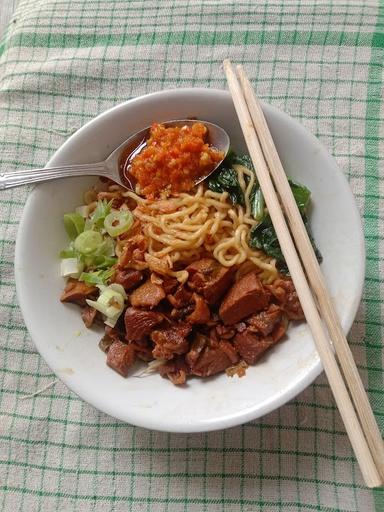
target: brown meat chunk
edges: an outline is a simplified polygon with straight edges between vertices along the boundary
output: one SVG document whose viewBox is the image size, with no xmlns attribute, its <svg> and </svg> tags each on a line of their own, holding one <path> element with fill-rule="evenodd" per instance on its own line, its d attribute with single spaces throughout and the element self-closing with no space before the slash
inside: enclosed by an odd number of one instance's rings
<svg viewBox="0 0 384 512">
<path fill-rule="evenodd" d="M 86 305 L 86 299 L 93 297 L 98 293 L 97 287 L 88 285 L 84 282 L 76 280 L 78 279 L 69 278 L 69 279 L 60 298 L 61 302 L 71 302 L 76 303 L 80 305 Z"/>
<path fill-rule="evenodd" d="M 155 345 L 152 354 L 157 359 L 172 359 L 175 354 L 182 354 L 187 352 L 189 347 L 188 341 L 186 338 L 191 330 L 191 325 L 179 323 L 163 329 L 152 331 L 151 338 Z"/>
<path fill-rule="evenodd" d="M 163 282 L 162 286 L 166 294 L 171 294 L 175 291 L 179 284 L 179 283 L 176 278 L 170 278 L 163 276 Z"/>
<path fill-rule="evenodd" d="M 265 352 L 279 341 L 286 332 L 287 324 L 283 322 L 279 322 L 274 328 L 271 334 L 265 337 L 257 335 L 248 328 L 241 332 L 237 333 L 234 339 L 234 345 L 237 350 L 246 363 L 253 364 L 262 357 Z"/>
<path fill-rule="evenodd" d="M 98 345 L 101 350 L 105 353 L 107 353 L 110 347 L 116 339 L 114 339 L 107 334 L 105 334 L 100 340 Z M 121 340 L 116 340 L 119 341 Z"/>
<path fill-rule="evenodd" d="M 234 346 L 231 342 L 222 340 L 221 342 L 220 340 L 218 347 L 226 354 L 232 365 L 237 363 L 239 360 L 239 356 Z"/>
<path fill-rule="evenodd" d="M 229 339 L 233 338 L 236 333 L 236 331 L 233 327 L 229 326 L 226 326 L 220 323 L 215 327 L 217 337 L 220 339 Z"/>
<path fill-rule="evenodd" d="M 213 344 L 209 343 L 201 349 L 194 353 L 192 359 L 187 353 L 186 360 L 190 365 L 190 370 L 191 374 L 203 377 L 207 377 L 221 372 L 238 361 L 238 356 L 232 345 L 229 342 L 222 341 Z M 199 357 L 195 357 L 197 353 Z"/>
<path fill-rule="evenodd" d="M 201 334 L 197 333 L 191 344 L 189 352 L 186 354 L 185 359 L 187 363 L 192 368 L 200 357 L 204 350 L 207 345 L 208 345 L 209 339 Z"/>
<path fill-rule="evenodd" d="M 189 374 L 189 368 L 185 362 L 184 357 L 177 357 L 169 361 L 168 361 L 159 367 L 159 372 L 161 376 L 166 377 L 175 385 L 181 385 L 185 384 L 187 375 Z"/>
<path fill-rule="evenodd" d="M 152 349 L 153 351 L 153 343 L 147 339 L 143 339 L 143 340 L 133 342 L 132 345 L 134 347 L 136 356 L 140 359 L 144 361 L 148 362 L 153 360 Z"/>
<path fill-rule="evenodd" d="M 282 316 L 282 311 L 280 307 L 274 304 L 270 304 L 267 310 L 254 314 L 246 320 L 246 324 L 247 323 L 251 332 L 255 332 L 262 335 L 262 336 L 266 336 L 270 334 L 278 323 L 281 322 Z"/>
<path fill-rule="evenodd" d="M 118 284 L 122 285 L 125 290 L 129 290 L 134 287 L 142 281 L 144 275 L 139 270 L 129 269 L 124 270 L 117 270 L 117 271 L 114 277 L 114 282 Z"/>
<path fill-rule="evenodd" d="M 191 348 L 185 357 L 186 363 L 189 365 L 191 374 L 203 377 L 209 376 L 223 371 L 230 366 L 238 362 L 239 358 L 237 353 L 232 344 L 226 341 L 221 341 L 215 342 L 200 334 L 197 334 L 191 345 Z"/>
<path fill-rule="evenodd" d="M 81 312 L 81 316 L 84 323 L 87 328 L 91 327 L 95 319 L 97 314 L 97 310 L 90 306 L 86 305 L 82 310 Z"/>
<path fill-rule="evenodd" d="M 134 346 L 126 344 L 120 341 L 116 341 L 111 344 L 107 353 L 107 365 L 119 373 L 125 378 L 128 374 L 128 370 L 133 364 L 135 360 L 135 355 Z"/>
<path fill-rule="evenodd" d="M 192 293 L 183 286 L 179 286 L 172 296 L 170 293 L 167 297 L 168 300 L 173 307 L 177 309 L 181 309 L 191 304 L 192 300 Z"/>
<path fill-rule="evenodd" d="M 225 325 L 231 325 L 236 323 L 248 316 L 263 309 L 268 305 L 270 298 L 269 292 L 265 289 L 255 273 L 253 272 L 247 274 L 234 284 L 225 297 L 220 307 L 219 313 Z"/>
<path fill-rule="evenodd" d="M 248 330 L 243 331 L 245 332 L 239 333 L 235 336 L 234 343 L 237 350 L 246 363 L 253 364 L 260 359 L 263 354 L 271 347 L 277 342 L 270 337 L 265 337 L 267 338 L 260 337 Z"/>
<path fill-rule="evenodd" d="M 281 307 L 286 313 L 289 319 L 296 320 L 301 320 L 305 318 L 298 296 L 293 283 L 291 279 L 278 279 L 273 282 L 273 284 L 268 286 L 269 289 L 278 303 Z"/>
<path fill-rule="evenodd" d="M 107 335 L 109 337 L 114 341 L 119 340 L 122 338 L 124 338 L 124 333 L 120 332 L 116 327 L 111 327 L 107 325 L 105 325 L 105 335 Z"/>
<path fill-rule="evenodd" d="M 209 258 L 203 258 L 189 265 L 186 269 L 189 274 L 188 286 L 195 291 L 204 297 L 204 298 L 209 304 L 213 304 L 217 303 L 233 282 L 236 269 L 234 266 L 229 268 L 221 266 L 215 259 Z"/>
<path fill-rule="evenodd" d="M 152 283 L 151 280 L 147 280 L 145 283 L 133 291 L 130 296 L 130 301 L 132 306 L 137 307 L 147 308 L 151 309 L 158 305 L 161 300 L 165 297 L 165 293 L 162 287 L 157 284 Z"/>
<path fill-rule="evenodd" d="M 126 338 L 129 342 L 142 340 L 151 332 L 154 327 L 163 321 L 163 317 L 160 313 L 148 311 L 143 311 L 132 307 L 128 307 L 125 313 L 124 318 L 126 333 Z"/>
<path fill-rule="evenodd" d="M 186 316 L 186 321 L 192 324 L 202 324 L 207 323 L 210 319 L 210 310 L 207 304 L 203 298 L 199 294 L 194 293 L 192 297 L 195 304 L 195 306 L 191 314 L 187 318 Z"/>
<path fill-rule="evenodd" d="M 194 309 L 194 306 L 195 305 L 191 304 L 181 309 L 174 308 L 172 309 L 170 314 L 171 318 L 175 320 L 179 320 L 184 318 L 188 315 L 192 313 Z"/>
</svg>

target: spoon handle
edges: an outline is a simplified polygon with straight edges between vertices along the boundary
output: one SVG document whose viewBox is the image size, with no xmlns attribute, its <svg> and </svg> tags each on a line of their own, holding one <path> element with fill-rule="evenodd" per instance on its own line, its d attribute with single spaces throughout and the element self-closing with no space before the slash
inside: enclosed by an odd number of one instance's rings
<svg viewBox="0 0 384 512">
<path fill-rule="evenodd" d="M 70 165 L 55 167 L 51 167 L 39 169 L 23 170 L 17 170 L 5 173 L 0 173 L 0 190 L 4 190 L 10 188 L 33 183 L 67 177 L 89 176 L 93 175 L 98 176 L 110 177 L 110 173 L 103 162 L 97 162 L 99 163 Z"/>
</svg>

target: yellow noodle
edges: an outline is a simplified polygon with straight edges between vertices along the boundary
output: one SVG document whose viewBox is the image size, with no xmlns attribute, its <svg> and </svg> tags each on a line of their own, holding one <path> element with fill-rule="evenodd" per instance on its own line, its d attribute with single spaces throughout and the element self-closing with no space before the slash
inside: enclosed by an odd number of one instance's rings
<svg viewBox="0 0 384 512">
<path fill-rule="evenodd" d="M 244 195 L 244 206 L 232 205 L 227 192 L 220 193 L 207 190 L 200 184 L 193 194 L 183 193 L 168 200 L 163 199 L 156 201 L 143 199 L 132 192 L 120 191 L 122 197 L 133 199 L 138 203 L 133 215 L 141 222 L 142 233 L 148 241 L 145 262 L 134 262 L 133 268 L 149 268 L 157 272 L 161 265 L 161 273 L 175 277 L 182 283 L 188 279 L 188 271 L 176 270 L 205 255 L 210 254 L 226 267 L 248 263 L 255 265 L 260 271 L 260 278 L 266 282 L 272 282 L 278 275 L 274 260 L 267 256 L 262 251 L 250 249 L 248 242 L 250 229 L 258 223 L 251 217 L 250 194 L 255 182 L 254 172 L 241 165 L 234 166 L 238 176 L 239 183 Z M 121 254 L 125 245 L 130 243 L 129 239 L 117 241 L 116 248 L 117 257 Z"/>
</svg>

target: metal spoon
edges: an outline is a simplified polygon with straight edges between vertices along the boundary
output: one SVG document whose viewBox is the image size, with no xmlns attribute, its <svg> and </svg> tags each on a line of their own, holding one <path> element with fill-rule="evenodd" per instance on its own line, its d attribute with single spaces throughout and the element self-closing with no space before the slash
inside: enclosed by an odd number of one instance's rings
<svg viewBox="0 0 384 512">
<path fill-rule="evenodd" d="M 126 161 L 133 158 L 144 146 L 149 134 L 150 126 L 131 136 L 110 154 L 110 156 L 104 161 L 94 163 L 66 165 L 39 169 L 13 171 L 0 174 L 0 190 L 4 190 L 10 188 L 22 185 L 66 177 L 87 176 L 93 175 L 108 178 L 120 185 L 128 189 L 133 189 L 134 181 L 129 174 L 129 166 L 122 167 L 121 157 L 123 154 L 127 156 Z M 204 121 L 190 120 L 174 120 L 160 123 L 167 127 L 191 125 L 197 122 L 201 122 L 208 128 L 208 141 L 210 145 L 223 152 L 225 157 L 229 149 L 229 137 L 225 130 L 215 124 Z M 199 179 L 197 183 L 201 182 L 221 164 L 222 159 L 209 174 Z"/>
</svg>

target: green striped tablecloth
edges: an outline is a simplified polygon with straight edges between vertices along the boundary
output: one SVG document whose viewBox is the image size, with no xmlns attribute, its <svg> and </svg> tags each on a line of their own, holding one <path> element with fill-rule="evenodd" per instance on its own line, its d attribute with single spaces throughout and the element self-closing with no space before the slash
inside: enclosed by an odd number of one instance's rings
<svg viewBox="0 0 384 512">
<path fill-rule="evenodd" d="M 2 170 L 43 165 L 71 133 L 97 114 L 128 98 L 165 88 L 200 86 L 226 88 L 220 64 L 224 56 L 245 64 L 259 96 L 298 119 L 328 147 L 349 180 L 363 217 L 367 248 L 367 269 L 363 300 L 349 338 L 379 422 L 383 428 L 383 355 L 384 205 L 382 80 L 384 4 L 375 1 L 239 0 L 130 0 L 21 0 L 0 44 L 0 164 Z M 202 435 L 174 435 L 152 432 L 122 424 L 83 403 L 60 382 L 30 400 L 22 398 L 52 382 L 55 377 L 37 353 L 22 320 L 15 293 L 13 265 L 16 232 L 28 189 L 20 188 L 0 195 L 1 396 L 0 401 L 0 511 L 45 511 L 269 511 L 284 510 L 359 511 L 384 510 L 383 493 L 366 490 L 325 379 L 321 377 L 296 399 L 268 416 L 238 428 Z"/>
</svg>

